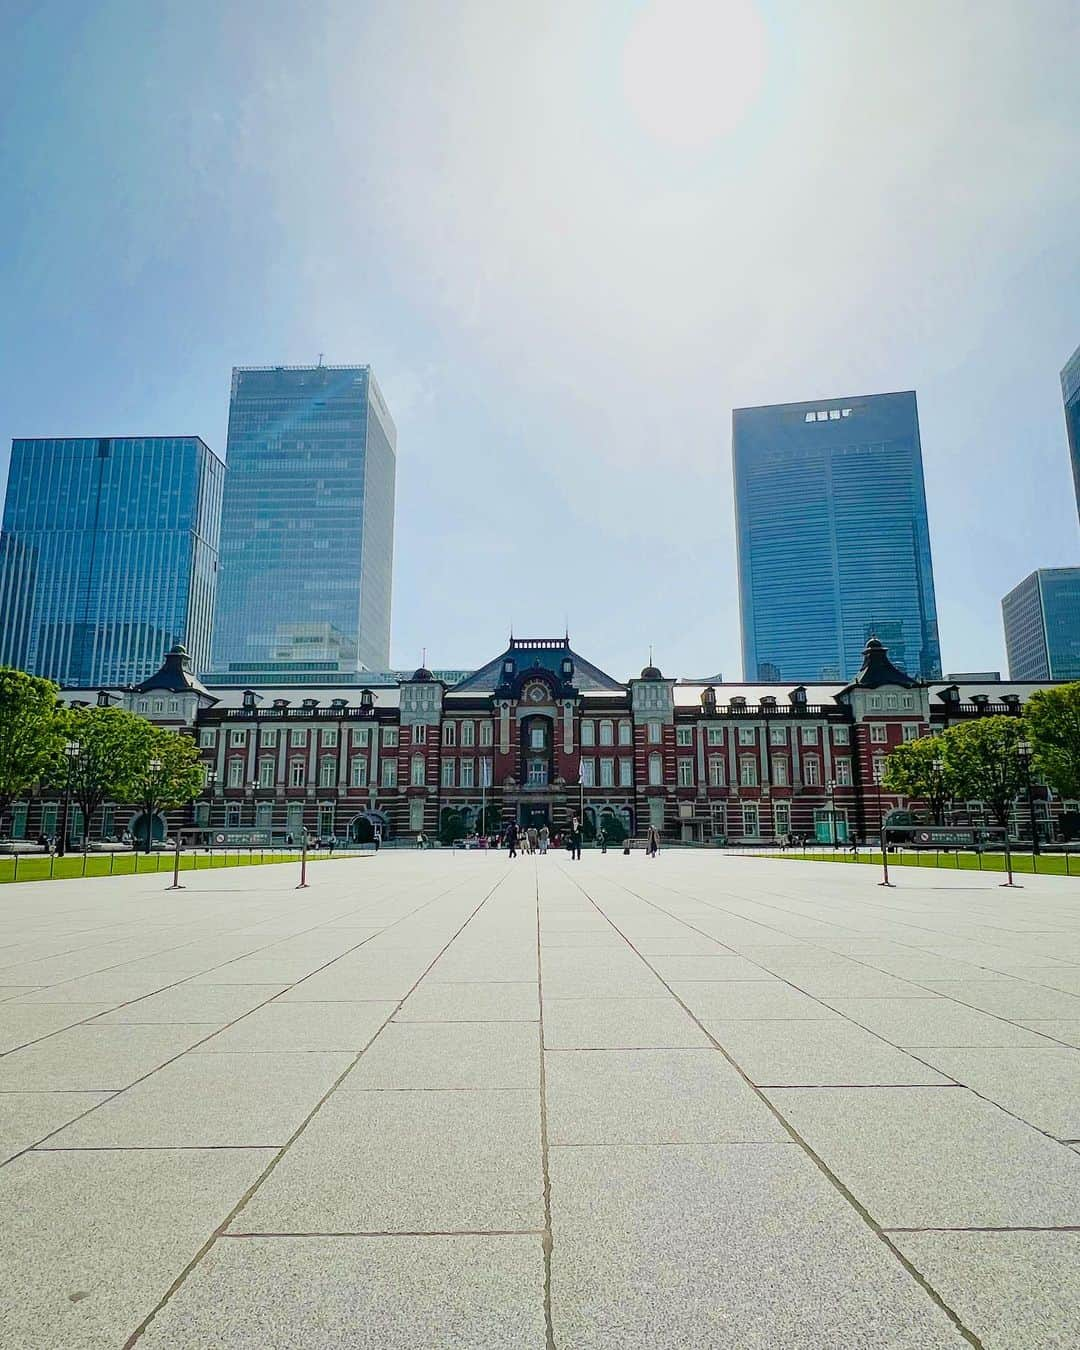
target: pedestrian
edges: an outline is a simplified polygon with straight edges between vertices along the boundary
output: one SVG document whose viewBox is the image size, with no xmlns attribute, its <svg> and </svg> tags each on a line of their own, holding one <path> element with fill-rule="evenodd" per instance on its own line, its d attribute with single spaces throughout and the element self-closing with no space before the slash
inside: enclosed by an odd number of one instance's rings
<svg viewBox="0 0 1080 1350">
<path fill-rule="evenodd" d="M 516 824 L 512 820 L 505 830 L 504 841 L 509 850 L 508 854 L 509 858 L 516 858 L 518 847 L 518 829 Z"/>
<path fill-rule="evenodd" d="M 538 829 L 534 826 L 529 826 L 527 830 L 527 835 L 528 851 L 530 855 L 537 852 L 539 845 Z"/>
<path fill-rule="evenodd" d="M 549 846 L 550 838 L 550 834 L 549 827 L 545 824 L 539 829 L 539 847 L 541 856 L 546 855 Z"/>
<path fill-rule="evenodd" d="M 582 833 L 582 826 L 578 817 L 574 816 L 572 822 L 570 837 L 570 850 L 571 860 L 581 860 Z"/>
<path fill-rule="evenodd" d="M 602 854 L 606 854 L 607 850 L 607 838 L 605 830 L 601 827 L 598 833 L 598 840 L 600 844 Z"/>
<path fill-rule="evenodd" d="M 658 829 L 654 826 L 650 825 L 647 832 L 646 841 L 647 846 L 646 851 L 648 857 L 655 858 L 659 852 L 660 838 Z"/>
<path fill-rule="evenodd" d="M 425 837 L 423 831 L 417 833 L 416 842 L 416 848 L 423 851 L 425 844 Z"/>
<path fill-rule="evenodd" d="M 382 830 L 380 826 L 376 826 L 374 830 L 374 846 L 376 853 L 381 848 L 382 838 Z"/>
</svg>

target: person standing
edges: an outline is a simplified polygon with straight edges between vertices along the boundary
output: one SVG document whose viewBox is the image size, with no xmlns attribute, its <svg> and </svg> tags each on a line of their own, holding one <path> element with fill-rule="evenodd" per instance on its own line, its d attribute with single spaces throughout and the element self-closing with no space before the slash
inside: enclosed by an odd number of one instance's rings
<svg viewBox="0 0 1080 1350">
<path fill-rule="evenodd" d="M 574 816 L 572 822 L 570 837 L 570 852 L 572 860 L 581 860 L 582 835 L 582 824 L 578 817 Z"/>
<path fill-rule="evenodd" d="M 647 846 L 646 851 L 648 856 L 654 858 L 658 855 L 660 844 L 660 838 L 658 829 L 654 826 L 650 825 L 648 829 L 646 840 Z"/>
<path fill-rule="evenodd" d="M 539 843 L 538 832 L 535 826 L 529 826 L 527 830 L 527 835 L 528 851 L 530 855 L 537 851 Z"/>
<path fill-rule="evenodd" d="M 539 848 L 541 856 L 546 855 L 550 840 L 550 834 L 549 827 L 545 824 L 539 829 Z"/>
<path fill-rule="evenodd" d="M 598 840 L 600 844 L 602 854 L 606 854 L 607 850 L 607 839 L 605 830 L 601 827 L 598 833 Z"/>
<path fill-rule="evenodd" d="M 509 851 L 508 858 L 516 858 L 518 846 L 518 828 L 515 822 L 511 822 L 506 829 L 505 838 L 505 842 Z"/>
</svg>

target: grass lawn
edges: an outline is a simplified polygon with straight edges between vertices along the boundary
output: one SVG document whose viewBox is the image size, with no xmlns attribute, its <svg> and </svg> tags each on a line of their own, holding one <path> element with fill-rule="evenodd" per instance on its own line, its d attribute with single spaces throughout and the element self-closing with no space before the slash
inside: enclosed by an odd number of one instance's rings
<svg viewBox="0 0 1080 1350">
<path fill-rule="evenodd" d="M 1003 853 L 943 852 L 927 849 L 889 852 L 889 867 L 940 867 L 947 870 L 967 870 L 1005 873 L 1006 861 Z M 1015 874 L 1028 874 L 1072 876 L 1080 880 L 1080 855 L 1074 861 L 1071 855 L 1043 854 L 1034 860 L 1031 854 L 1013 852 L 1012 867 Z M 881 851 L 860 851 L 857 856 L 841 850 L 834 853 L 830 850 L 821 852 L 796 850 L 752 855 L 779 859 L 863 865 L 882 866 Z"/>
<path fill-rule="evenodd" d="M 42 854 L 0 855 L 0 883 L 127 875 L 135 873 L 171 873 L 174 865 L 173 852 L 144 853 L 109 853 L 69 854 L 63 857 L 52 857 Z M 257 849 L 210 853 L 200 851 L 181 853 L 180 871 L 198 870 L 280 863 L 299 863 L 300 851 L 261 851 Z M 331 856 L 324 852 L 308 852 L 308 862 L 325 860 Z M 336 852 L 333 857 L 356 857 L 356 853 Z"/>
</svg>

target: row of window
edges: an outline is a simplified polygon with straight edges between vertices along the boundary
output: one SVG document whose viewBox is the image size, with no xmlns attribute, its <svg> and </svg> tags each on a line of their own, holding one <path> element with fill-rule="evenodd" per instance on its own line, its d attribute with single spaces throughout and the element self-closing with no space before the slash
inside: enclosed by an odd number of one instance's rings
<svg viewBox="0 0 1080 1350">
<path fill-rule="evenodd" d="M 265 748 L 276 747 L 279 743 L 279 733 L 284 729 L 274 726 L 263 726 L 258 732 L 258 746 Z M 248 745 L 249 728 L 230 728 L 228 732 L 228 743 L 231 748 L 244 748 Z M 351 743 L 354 747 L 368 747 L 371 742 L 371 727 L 365 726 L 352 728 Z M 288 744 L 293 747 L 307 747 L 310 732 L 304 727 L 291 727 L 289 731 Z M 398 727 L 388 725 L 381 728 L 381 745 L 385 748 L 396 748 L 398 741 Z M 325 748 L 336 747 L 340 741 L 337 727 L 323 729 L 319 736 L 320 745 Z M 217 742 L 217 730 L 203 727 L 200 731 L 199 743 L 201 748 L 213 749 Z"/>
<path fill-rule="evenodd" d="M 489 721 L 463 720 L 460 725 L 460 743 L 464 748 L 477 744 L 477 728 L 479 725 L 479 745 L 490 747 L 493 743 L 493 724 Z M 451 721 L 442 723 L 443 745 L 454 746 L 458 744 L 458 724 Z M 426 739 L 426 726 L 419 725 L 414 728 L 413 738 L 416 743 L 424 743 Z"/>
</svg>

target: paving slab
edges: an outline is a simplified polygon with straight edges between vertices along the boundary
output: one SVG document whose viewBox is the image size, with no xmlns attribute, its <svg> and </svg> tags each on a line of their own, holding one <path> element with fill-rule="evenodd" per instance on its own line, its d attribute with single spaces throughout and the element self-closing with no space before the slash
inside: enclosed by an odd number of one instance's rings
<svg viewBox="0 0 1080 1350">
<path fill-rule="evenodd" d="M 343 1090 L 366 1089 L 455 1089 L 536 1088 L 539 1077 L 539 1024 L 504 1022 L 472 1023 L 390 1023 L 370 1046 L 343 1085 Z"/>
<path fill-rule="evenodd" d="M 40 1141 L 48 1135 L 108 1098 L 110 1093 L 78 1092 L 63 1092 L 47 1093 L 18 1092 L 14 1093 L 0 1093 L 0 1164 Z"/>
<path fill-rule="evenodd" d="M 1053 1020 L 1036 1020 L 1024 1022 L 1023 1025 L 1032 1031 L 1074 1047 L 1080 1048 L 1080 1019 L 1071 1021 Z"/>
<path fill-rule="evenodd" d="M 943 1084 L 952 1080 L 919 1060 L 850 1022 L 743 1021 L 710 1023 L 710 1032 L 754 1083 L 761 1086 L 882 1085 Z"/>
<path fill-rule="evenodd" d="M 760 981 L 734 981 L 715 983 L 692 981 L 675 981 L 670 985 L 677 996 L 708 1029 L 715 1021 L 748 1019 L 809 1020 L 837 1020 L 837 1013 L 825 1004 L 777 980 Z"/>
<path fill-rule="evenodd" d="M 83 1003 L 107 1003 L 115 1007 L 179 983 L 184 977 L 176 972 L 144 973 L 127 974 L 119 970 L 100 972 L 38 989 L 13 1001 L 22 1004 Z"/>
<path fill-rule="evenodd" d="M 150 1312 L 273 1156 L 269 1150 L 216 1150 L 26 1153 L 0 1168 L 0 1323 L 5 1350 L 117 1350 Z"/>
<path fill-rule="evenodd" d="M 216 1023 L 223 1026 L 277 995 L 289 986 L 280 983 L 265 985 L 217 985 L 184 983 L 130 1002 L 103 1014 L 99 1021 L 102 1025 L 125 1024 L 153 1024 Z"/>
<path fill-rule="evenodd" d="M 267 1003 L 237 1020 L 199 1047 L 200 1053 L 347 1051 L 357 1054 L 371 1040 L 398 1005 L 388 1001 L 355 1002 L 291 1003 L 277 1001 Z"/>
<path fill-rule="evenodd" d="M 140 1344 L 156 1350 L 292 1350 L 308 1345 L 324 1350 L 489 1350 L 545 1350 L 545 1324 L 543 1304 L 544 1266 L 541 1239 L 535 1235 L 486 1236 L 225 1238 L 220 1240 L 148 1329 Z"/>
<path fill-rule="evenodd" d="M 351 1053 L 265 1054 L 248 1053 L 188 1054 L 116 1097 L 49 1140 L 48 1148 L 97 1148 L 260 1147 L 284 1144 L 351 1062 Z"/>
<path fill-rule="evenodd" d="M 29 1006 L 11 1005 L 0 1008 L 0 1054 L 4 1054 L 18 1047 L 97 1016 L 110 1008 L 109 1003 L 63 1004 Z"/>
<path fill-rule="evenodd" d="M 337 1092 L 327 1101 L 231 1226 L 234 1232 L 351 1233 L 540 1230 L 544 1223 L 539 1091 L 420 1091 Z"/>
<path fill-rule="evenodd" d="M 645 956 L 675 955 L 686 956 L 733 955 L 731 951 L 714 939 L 694 932 L 688 929 L 683 935 L 666 937 L 650 936 L 643 937 L 635 941 L 634 946 L 639 953 Z"/>
<path fill-rule="evenodd" d="M 1080 1157 L 965 1088 L 869 1088 L 764 1089 L 766 1096 L 879 1224 L 887 1228 L 1061 1226 L 1080 1224 Z"/>
<path fill-rule="evenodd" d="M 543 997 L 577 997 L 622 996 L 656 997 L 665 993 L 663 984 L 642 960 L 626 946 L 617 950 L 544 949 L 542 959 Z"/>
<path fill-rule="evenodd" d="M 106 1091 L 124 1088 L 183 1052 L 218 1028 L 212 1024 L 172 1026 L 144 1025 L 127 1027 L 90 1024 L 69 1027 L 35 1043 L 8 1053 L 0 1060 L 0 1092 L 25 1091 Z"/>
<path fill-rule="evenodd" d="M 649 964 L 665 982 L 702 981 L 714 982 L 748 980 L 760 981 L 769 979 L 771 975 L 760 966 L 739 955 L 727 953 L 723 954 L 693 954 L 689 955 L 665 954 L 649 956 Z"/>
<path fill-rule="evenodd" d="M 861 997 L 926 998 L 926 990 L 921 985 L 863 966 L 850 963 L 843 967 L 833 965 L 807 967 L 801 970 L 789 968 L 783 972 L 783 978 L 795 987 L 812 996 L 826 1000 L 838 997 Z"/>
<path fill-rule="evenodd" d="M 830 1006 L 848 1018 L 896 1045 L 907 1048 L 947 1046 L 1004 1046 L 1045 1045 L 1045 1040 L 1034 1030 L 938 996 L 931 996 L 922 999 L 866 998 L 830 999 Z"/>
<path fill-rule="evenodd" d="M 1060 967 L 1015 967 L 1011 973 L 1014 977 L 1076 995 L 1080 995 L 1080 966 Z"/>
<path fill-rule="evenodd" d="M 430 976 L 421 982 L 395 1015 L 395 1022 L 539 1021 L 538 987 L 536 981 L 473 983 L 439 983 Z"/>
<path fill-rule="evenodd" d="M 1039 1129 L 1059 1139 L 1080 1139 L 1080 1050 L 1045 1044 L 1040 1048 L 995 1048 L 927 1049 L 922 1053 L 928 1061 L 958 1081 Z"/>
<path fill-rule="evenodd" d="M 544 998 L 544 1043 L 548 1049 L 707 1048 L 711 1043 L 705 1033 L 669 994 L 661 998 Z"/>
<path fill-rule="evenodd" d="M 944 996 L 986 1012 L 1017 1021 L 1037 1020 L 1080 1020 L 1080 997 L 1061 991 L 1019 980 L 1003 980 L 961 981 L 926 981 L 926 988 Z"/>
<path fill-rule="evenodd" d="M 962 1350 L 967 1344 L 953 1324 L 796 1145 L 737 1144 L 639 1148 L 553 1148 L 550 1159 L 554 1240 L 552 1255 L 552 1308 L 556 1345 L 581 1350 L 634 1346 L 636 1350 L 684 1350 L 688 1347 L 737 1347 L 741 1350 L 847 1350 L 888 1345 L 889 1350 Z"/>
<path fill-rule="evenodd" d="M 1073 1350 L 1080 1342 L 1080 1234 L 1065 1232 L 995 1232 L 983 1233 L 893 1234 L 895 1244 L 972 1330 L 985 1350 Z"/>
<path fill-rule="evenodd" d="M 551 1144 L 661 1144 L 691 1142 L 772 1141 L 788 1138 L 779 1123 L 732 1066 L 714 1049 L 641 1050 L 548 1051 L 545 1055 L 548 1133 Z"/>
</svg>

